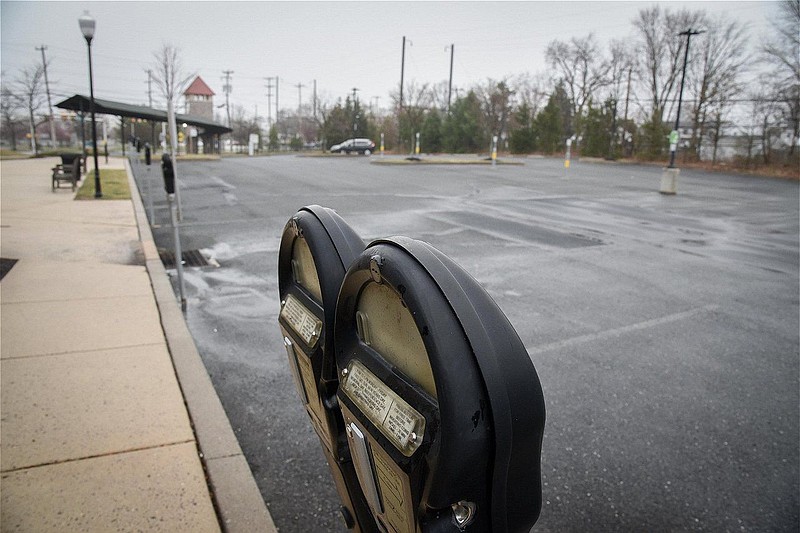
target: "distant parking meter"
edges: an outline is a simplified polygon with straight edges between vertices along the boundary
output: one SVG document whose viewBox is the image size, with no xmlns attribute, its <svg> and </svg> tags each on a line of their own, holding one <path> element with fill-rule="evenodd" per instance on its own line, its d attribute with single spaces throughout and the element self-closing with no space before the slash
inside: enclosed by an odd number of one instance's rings
<svg viewBox="0 0 800 533">
<path fill-rule="evenodd" d="M 149 143 L 145 143 L 145 161 L 146 165 L 150 166 L 151 164 L 151 149 Z"/>
<path fill-rule="evenodd" d="M 337 394 L 359 483 L 381 531 L 402 533 L 464 531 L 487 532 L 528 532 L 537 519 L 541 508 L 540 454 L 545 418 L 544 400 L 538 376 L 521 340 L 503 313 L 477 282 L 449 258 L 426 243 L 401 237 L 374 241 L 360 254 L 345 276 L 338 299 L 333 339 L 340 382 Z"/>
<path fill-rule="evenodd" d="M 281 305 L 279 324 L 298 393 L 321 443 L 343 505 L 342 512 L 347 527 L 363 532 L 377 532 L 377 527 L 359 485 L 350 455 L 344 424 L 337 402 L 338 376 L 335 360 L 332 331 L 337 297 L 342 280 L 350 263 L 364 249 L 364 243 L 351 227 L 333 210 L 317 206 L 309 206 L 301 209 L 286 223 L 281 240 L 278 263 L 278 276 Z"/>
<path fill-rule="evenodd" d="M 164 178 L 164 187 L 168 195 L 171 195 L 175 193 L 175 184 L 174 169 L 170 155 L 166 153 L 162 155 L 162 163 L 161 165 Z"/>
</svg>

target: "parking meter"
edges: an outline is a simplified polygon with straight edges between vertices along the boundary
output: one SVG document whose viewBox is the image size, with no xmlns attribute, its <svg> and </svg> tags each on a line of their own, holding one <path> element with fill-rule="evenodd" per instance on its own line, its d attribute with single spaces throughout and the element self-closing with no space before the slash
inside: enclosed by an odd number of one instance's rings
<svg viewBox="0 0 800 533">
<path fill-rule="evenodd" d="M 544 398 L 536 370 L 512 325 L 478 282 L 442 253 L 425 243 L 401 237 L 373 241 L 356 259 L 345 276 L 338 299 L 334 329 L 334 341 L 340 384 L 337 394 L 359 483 L 381 531 L 405 533 L 464 531 L 487 532 L 528 532 L 537 519 L 541 508 L 540 454 L 545 418 Z"/>
<path fill-rule="evenodd" d="M 170 155 L 165 152 L 162 156 L 162 163 L 161 165 L 164 178 L 164 186 L 168 195 L 171 195 L 175 193 L 175 184 L 174 169 Z"/>
<path fill-rule="evenodd" d="M 151 166 L 151 149 L 149 143 L 145 143 L 145 162 L 147 166 Z"/>
<path fill-rule="evenodd" d="M 362 532 L 377 532 L 377 527 L 359 485 L 350 455 L 344 424 L 337 402 L 338 376 L 334 353 L 332 333 L 337 295 L 347 268 L 352 261 L 364 249 L 364 243 L 351 227 L 331 209 L 315 206 L 301 208 L 287 223 L 283 232 L 279 251 L 278 276 L 281 305 L 279 324 L 297 390 L 315 431 L 319 438 L 342 502 L 342 513 L 346 526 Z"/>
</svg>

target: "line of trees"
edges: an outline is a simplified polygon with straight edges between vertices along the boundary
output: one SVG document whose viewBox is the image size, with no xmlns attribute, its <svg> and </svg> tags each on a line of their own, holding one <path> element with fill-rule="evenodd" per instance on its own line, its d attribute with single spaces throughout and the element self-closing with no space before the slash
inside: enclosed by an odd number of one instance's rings
<svg viewBox="0 0 800 533">
<path fill-rule="evenodd" d="M 687 40 L 678 34 L 691 28 L 703 31 L 691 41 L 686 74 L 681 125 L 681 149 L 686 159 L 717 161 L 721 139 L 737 139 L 737 149 L 750 164 L 758 156 L 762 163 L 781 162 L 796 164 L 800 107 L 800 68 L 798 56 L 798 29 L 800 25 L 800 0 L 784 0 L 772 25 L 773 30 L 754 51 L 748 45 L 748 26 L 723 16 L 711 17 L 703 10 L 671 10 L 656 6 L 640 10 L 633 22 L 633 37 L 601 45 L 593 34 L 549 42 L 544 54 L 549 68 L 548 74 L 523 74 L 499 80 L 488 79 L 460 92 L 447 109 L 447 81 L 434 84 L 408 83 L 401 103 L 398 90 L 391 94 L 394 113 L 381 117 L 362 112 L 357 101 L 346 100 L 322 109 L 317 136 L 328 146 L 353 136 L 356 130 L 371 136 L 384 132 L 388 149 L 412 151 L 414 135 L 419 131 L 424 152 L 464 152 L 487 151 L 492 135 L 500 136 L 501 147 L 516 153 L 540 152 L 546 154 L 563 151 L 566 139 L 573 138 L 582 155 L 615 158 L 620 156 L 659 160 L 667 156 L 669 131 L 673 129 Z"/>
</svg>

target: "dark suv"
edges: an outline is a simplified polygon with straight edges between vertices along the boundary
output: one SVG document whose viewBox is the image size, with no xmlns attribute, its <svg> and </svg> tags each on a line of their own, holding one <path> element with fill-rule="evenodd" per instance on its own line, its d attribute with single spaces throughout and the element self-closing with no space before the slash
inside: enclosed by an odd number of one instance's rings
<svg viewBox="0 0 800 533">
<path fill-rule="evenodd" d="M 354 152 L 369 155 L 375 150 L 375 143 L 369 139 L 363 138 L 357 138 L 355 139 L 349 139 L 339 144 L 333 145 L 330 149 L 330 153 L 349 153 Z"/>
</svg>

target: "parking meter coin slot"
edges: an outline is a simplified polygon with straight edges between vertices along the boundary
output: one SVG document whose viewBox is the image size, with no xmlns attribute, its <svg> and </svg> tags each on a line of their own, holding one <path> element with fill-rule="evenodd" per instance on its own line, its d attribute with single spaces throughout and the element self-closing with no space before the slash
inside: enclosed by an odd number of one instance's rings
<svg viewBox="0 0 800 533">
<path fill-rule="evenodd" d="M 366 439 L 364 435 L 365 431 L 360 428 L 357 423 L 350 420 L 347 424 L 346 431 L 351 444 L 352 455 L 357 475 L 361 485 L 364 489 L 364 494 L 370 507 L 375 514 L 380 514 L 383 510 L 381 505 L 372 465 Z"/>
</svg>

